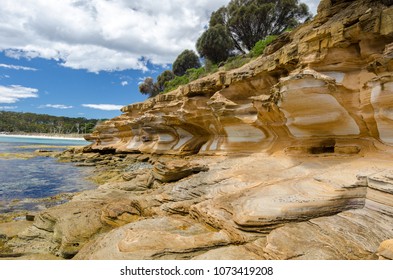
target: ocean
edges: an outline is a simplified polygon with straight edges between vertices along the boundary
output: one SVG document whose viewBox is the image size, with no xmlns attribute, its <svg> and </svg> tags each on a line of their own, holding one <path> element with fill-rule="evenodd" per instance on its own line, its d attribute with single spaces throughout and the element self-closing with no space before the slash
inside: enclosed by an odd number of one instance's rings
<svg viewBox="0 0 393 280">
<path fill-rule="evenodd" d="M 41 156 L 37 157 L 29 157 L 36 149 L 63 150 L 68 146 L 82 146 L 90 143 L 82 140 L 53 139 L 39 138 L 13 137 L 5 136 L 0 135 L 0 214 L 22 211 L 39 211 L 65 201 L 67 197 L 58 194 L 71 193 L 91 189 L 96 187 L 93 183 L 85 179 L 92 170 L 88 167 L 84 168 L 74 166 L 72 163 L 60 163 L 54 158 Z M 59 195 L 57 200 L 48 198 Z"/>
</svg>

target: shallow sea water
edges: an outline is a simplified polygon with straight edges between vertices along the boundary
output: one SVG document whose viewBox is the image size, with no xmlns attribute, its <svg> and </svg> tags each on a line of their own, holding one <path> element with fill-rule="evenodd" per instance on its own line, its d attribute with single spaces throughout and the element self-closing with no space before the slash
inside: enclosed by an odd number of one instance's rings
<svg viewBox="0 0 393 280">
<path fill-rule="evenodd" d="M 0 213 L 6 213 L 25 210 L 32 211 L 41 210 L 53 204 L 47 203 L 43 203 L 43 198 L 57 195 L 63 193 L 71 193 L 91 189 L 96 187 L 93 183 L 85 179 L 89 175 L 92 170 L 88 167 L 84 168 L 74 166 L 72 163 L 59 163 L 55 158 L 45 157 L 36 157 L 28 159 L 9 158 L 4 158 L 0 157 Z M 62 150 L 69 146 L 82 145 L 86 145 L 86 142 L 71 140 L 39 139 L 18 138 L 14 139 L 0 136 L 0 154 L 5 153 L 28 153 L 36 150 L 44 145 L 45 149 L 54 150 Z"/>
</svg>

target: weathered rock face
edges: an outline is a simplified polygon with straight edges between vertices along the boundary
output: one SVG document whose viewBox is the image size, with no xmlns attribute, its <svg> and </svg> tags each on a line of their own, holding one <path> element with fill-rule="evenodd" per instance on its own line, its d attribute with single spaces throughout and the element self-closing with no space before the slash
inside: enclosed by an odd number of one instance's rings
<svg viewBox="0 0 393 280">
<path fill-rule="evenodd" d="M 391 109 L 393 102 L 393 7 L 388 7 L 379 1 L 361 0 L 357 1 L 322 1 L 316 18 L 289 34 L 285 34 L 267 48 L 264 55 L 241 68 L 226 72 L 222 71 L 191 83 L 167 94 L 161 95 L 143 102 L 123 107 L 122 115 L 100 125 L 88 139 L 96 142 L 90 147 L 94 150 L 104 150 L 167 154 L 276 151 L 283 148 L 300 153 L 334 152 L 344 154 L 354 154 L 369 150 L 374 139 L 393 146 L 393 120 Z M 326 140 L 331 141 L 329 146 L 324 145 Z"/>
<path fill-rule="evenodd" d="M 45 211 L 38 215 L 32 227 L 7 244 L 13 254 L 50 253 L 80 259 L 392 259 L 393 217 L 393 170 L 391 161 L 393 154 L 393 9 L 391 1 L 357 0 L 323 0 L 314 19 L 291 33 L 283 35 L 265 50 L 265 55 L 237 70 L 216 73 L 168 93 L 122 109 L 123 115 L 101 124 L 88 138 L 95 141 L 87 150 L 99 153 L 74 155 L 73 160 L 83 165 L 114 166 L 116 181 L 103 179 L 106 183 L 99 188 L 76 195 L 70 203 Z M 128 153 L 145 153 L 139 156 Z"/>
<path fill-rule="evenodd" d="M 264 55 L 242 67 L 228 72 L 222 71 L 193 82 L 174 91 L 122 109 L 122 115 L 102 124 L 88 139 L 96 141 L 88 149 L 177 155 L 192 154 L 233 154 L 252 152 L 252 156 L 226 159 L 209 166 L 209 171 L 178 182 L 167 184 L 158 191 L 154 191 L 144 198 L 153 202 L 152 211 L 159 216 L 173 215 L 175 224 L 177 214 L 186 216 L 227 236 L 215 244 L 216 237 L 206 235 L 207 253 L 199 246 L 194 259 L 226 258 L 271 259 L 366 259 L 391 258 L 391 246 L 393 214 L 392 179 L 389 158 L 393 150 L 393 34 L 393 7 L 389 1 L 357 0 L 323 0 L 314 19 L 288 34 L 282 35 L 266 49 Z M 156 233 L 141 232 L 136 228 L 148 222 L 138 221 L 131 226 L 111 232 L 79 254 L 79 258 L 100 258 L 106 254 L 112 254 L 116 258 L 157 258 L 164 249 L 159 246 L 146 256 L 141 249 L 130 248 L 122 250 L 124 242 L 139 237 L 155 240 Z M 166 165 L 158 163 L 154 172 L 158 177 L 165 169 L 168 177 L 178 164 Z M 169 228 L 159 234 L 175 239 L 183 235 Z M 179 247 L 178 256 L 189 250 L 180 243 L 172 247 Z M 148 223 L 160 226 L 162 222 L 151 218 Z M 192 232 L 190 241 L 199 237 Z M 174 253 L 176 249 L 168 246 L 167 250 Z M 102 244 L 110 244 L 104 251 Z M 220 248 L 213 247 L 233 244 Z"/>
</svg>

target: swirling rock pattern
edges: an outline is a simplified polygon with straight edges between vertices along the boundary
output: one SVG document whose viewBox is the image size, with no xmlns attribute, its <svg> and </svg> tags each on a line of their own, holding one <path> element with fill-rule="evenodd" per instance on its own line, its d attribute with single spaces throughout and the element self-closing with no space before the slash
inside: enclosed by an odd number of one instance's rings
<svg viewBox="0 0 393 280">
<path fill-rule="evenodd" d="M 123 114 L 98 126 L 95 132 L 85 138 L 94 142 L 84 151 L 97 153 L 77 156 L 83 165 L 112 154 L 126 153 L 115 165 L 135 156 L 128 167 L 116 171 L 122 182 L 109 182 L 92 191 L 82 193 L 67 204 L 41 213 L 32 227 L 9 246 L 17 253 L 30 252 L 53 252 L 57 255 L 79 259 L 376 259 L 392 259 L 393 217 L 393 108 L 393 9 L 391 1 L 357 0 L 322 0 L 317 17 L 291 32 L 284 34 L 266 48 L 264 55 L 237 70 L 218 72 L 181 87 L 174 91 L 122 108 Z M 148 160 L 148 164 L 135 163 Z"/>
<path fill-rule="evenodd" d="M 174 91 L 122 108 L 122 115 L 101 124 L 87 139 L 95 142 L 89 149 L 101 151 L 136 152 L 178 155 L 204 153 L 216 154 L 224 153 L 274 151 L 285 148 L 291 150 L 309 152 L 318 151 L 319 146 L 323 152 L 324 141 L 329 140 L 332 144 L 325 150 L 340 153 L 358 153 L 370 146 L 364 142 L 380 141 L 389 146 L 393 144 L 393 116 L 391 108 L 393 104 L 393 30 L 392 26 L 393 8 L 389 8 L 378 1 L 335 1 L 312 21 L 288 34 L 283 35 L 267 48 L 264 55 L 242 67 L 228 72 L 221 71 L 181 87 Z"/>
</svg>

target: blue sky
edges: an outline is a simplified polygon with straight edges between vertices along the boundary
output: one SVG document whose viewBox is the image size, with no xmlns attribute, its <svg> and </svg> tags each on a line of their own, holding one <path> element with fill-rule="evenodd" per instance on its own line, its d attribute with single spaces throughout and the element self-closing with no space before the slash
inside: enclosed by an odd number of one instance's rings
<svg viewBox="0 0 393 280">
<path fill-rule="evenodd" d="M 0 110 L 23 112 L 30 112 L 62 116 L 94 118 L 111 118 L 120 114 L 119 109 L 124 105 L 145 100 L 147 97 L 138 92 L 138 83 L 146 76 L 154 77 L 164 70 L 163 66 L 147 64 L 148 70 L 101 71 L 97 73 L 89 72 L 84 69 L 74 69 L 61 66 L 58 61 L 39 58 L 29 59 L 23 58 L 17 59 L 9 58 L 1 51 L 0 56 L 0 94 L 2 91 L 4 96 L 0 96 Z"/>
<path fill-rule="evenodd" d="M 0 110 L 40 113 L 61 116 L 96 118 L 111 118 L 120 114 L 119 107 L 144 100 L 147 98 L 138 92 L 138 83 L 148 76 L 155 77 L 165 69 L 169 69 L 175 58 L 185 49 L 194 49 L 195 42 L 206 26 L 211 12 L 228 3 L 230 0 L 165 0 L 134 1 L 128 0 L 60 0 L 56 1 L 40 0 L 2 0 L 0 7 Z M 319 0 L 302 1 L 307 3 L 314 14 Z"/>
</svg>

